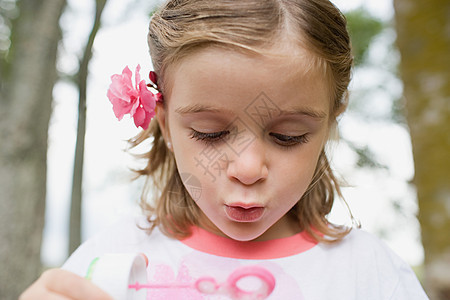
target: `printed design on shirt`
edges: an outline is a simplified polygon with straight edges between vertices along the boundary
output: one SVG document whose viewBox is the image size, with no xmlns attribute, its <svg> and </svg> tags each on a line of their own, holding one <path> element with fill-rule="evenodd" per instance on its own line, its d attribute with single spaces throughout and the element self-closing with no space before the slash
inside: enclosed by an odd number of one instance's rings
<svg viewBox="0 0 450 300">
<path fill-rule="evenodd" d="M 148 282 L 155 285 L 167 285 L 169 282 L 172 288 L 156 288 L 148 289 L 147 294 L 147 300 L 162 299 L 186 299 L 199 300 L 206 299 L 202 293 L 193 288 L 181 288 L 178 286 L 190 286 L 195 282 L 195 278 L 190 275 L 187 266 L 181 265 L 176 275 L 174 271 L 170 266 L 163 264 L 159 264 L 155 265 L 149 264 L 148 269 Z"/>
<path fill-rule="evenodd" d="M 241 264 L 238 260 L 197 253 L 193 253 L 190 255 L 186 256 L 180 264 L 177 273 L 171 266 L 164 264 L 154 264 L 150 263 L 148 267 L 148 277 L 150 285 L 159 285 L 167 287 L 165 288 L 148 289 L 147 299 L 212 299 L 216 300 L 223 299 L 233 299 L 233 295 L 236 295 L 233 288 L 225 287 L 230 275 L 242 269 L 248 268 L 249 264 Z M 275 262 L 261 261 L 256 261 L 250 265 L 269 273 L 274 277 L 275 287 L 269 294 L 267 298 L 264 297 L 260 299 L 304 299 L 300 288 L 294 277 L 288 274 L 279 266 Z M 201 278 L 207 277 L 213 278 L 214 282 L 226 288 L 221 288 L 216 292 L 209 294 L 202 293 L 196 287 L 196 283 Z M 238 281 L 237 285 L 241 290 L 254 292 L 261 288 L 262 281 L 258 278 L 249 276 Z"/>
</svg>

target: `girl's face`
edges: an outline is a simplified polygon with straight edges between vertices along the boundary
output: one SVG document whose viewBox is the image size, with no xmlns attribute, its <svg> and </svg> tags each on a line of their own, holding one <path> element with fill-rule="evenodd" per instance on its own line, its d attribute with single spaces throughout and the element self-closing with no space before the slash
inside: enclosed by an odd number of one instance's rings
<svg viewBox="0 0 450 300">
<path fill-rule="evenodd" d="M 265 56 L 209 47 L 193 54 L 170 69 L 167 80 L 169 89 L 165 97 L 167 104 L 165 109 L 159 109 L 158 118 L 166 140 L 171 142 L 178 170 L 186 188 L 202 212 L 200 223 L 204 227 L 236 240 L 265 240 L 290 236 L 299 231 L 299 226 L 287 213 L 300 199 L 311 182 L 319 156 L 326 142 L 330 123 L 330 99 L 328 82 L 325 74 L 308 67 L 311 57 L 306 51 L 294 53 L 277 49 L 275 56 Z"/>
</svg>

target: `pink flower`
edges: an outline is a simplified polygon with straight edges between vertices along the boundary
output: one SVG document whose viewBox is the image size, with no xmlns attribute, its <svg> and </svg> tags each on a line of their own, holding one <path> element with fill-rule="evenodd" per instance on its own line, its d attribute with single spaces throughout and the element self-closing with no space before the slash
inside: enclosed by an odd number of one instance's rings
<svg viewBox="0 0 450 300">
<path fill-rule="evenodd" d="M 112 82 L 107 92 L 107 96 L 112 104 L 115 115 L 118 119 L 120 121 L 125 114 L 129 114 L 134 120 L 135 125 L 144 129 L 147 129 L 149 124 L 155 113 L 156 101 L 160 101 L 162 96 L 160 93 L 155 95 L 148 89 L 144 80 L 140 81 L 140 65 L 137 65 L 135 73 L 135 86 L 132 85 L 132 73 L 127 65 L 123 70 L 121 74 L 115 74 L 111 76 Z"/>
</svg>

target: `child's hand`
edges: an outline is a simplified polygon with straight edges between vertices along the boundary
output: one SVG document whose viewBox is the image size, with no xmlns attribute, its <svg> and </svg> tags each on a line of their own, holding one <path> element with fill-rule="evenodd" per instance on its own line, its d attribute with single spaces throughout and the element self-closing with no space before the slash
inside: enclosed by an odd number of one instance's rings
<svg viewBox="0 0 450 300">
<path fill-rule="evenodd" d="M 35 282 L 26 290 L 22 294 L 19 298 L 19 300 L 36 299 L 69 299 L 86 300 L 90 299 L 103 300 L 112 300 L 112 298 L 105 292 L 88 280 L 73 273 L 60 269 L 52 269 L 43 273 L 39 279 Z"/>
</svg>

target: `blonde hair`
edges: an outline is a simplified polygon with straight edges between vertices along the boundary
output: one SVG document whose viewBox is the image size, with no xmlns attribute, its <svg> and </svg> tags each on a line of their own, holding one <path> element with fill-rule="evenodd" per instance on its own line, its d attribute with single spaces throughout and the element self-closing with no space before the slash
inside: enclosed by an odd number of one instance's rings
<svg viewBox="0 0 450 300">
<path fill-rule="evenodd" d="M 166 72 L 168 68 L 198 50 L 213 46 L 231 48 L 235 50 L 261 53 L 268 49 L 277 38 L 289 30 L 289 39 L 305 48 L 324 66 L 329 78 L 332 97 L 331 112 L 334 120 L 345 109 L 347 102 L 347 89 L 351 75 L 352 59 L 349 35 L 347 31 L 345 18 L 337 8 L 327 0 L 244 0 L 240 1 L 194 0 L 172 0 L 163 5 L 153 16 L 150 23 L 148 39 L 153 65 L 159 77 L 158 86 L 163 94 L 167 91 Z M 167 235 L 178 238 L 189 236 L 191 225 L 199 225 L 199 209 L 184 187 L 173 156 L 166 146 L 158 124 L 154 119 L 148 130 L 143 132 L 130 142 L 135 146 L 151 138 L 151 150 L 141 156 L 147 160 L 146 168 L 137 171 L 138 175 L 146 176 L 147 180 L 141 200 L 141 206 L 148 216 L 151 225 L 150 230 L 157 226 Z M 327 220 L 336 196 L 343 198 L 338 182 L 331 169 L 324 149 L 320 156 L 312 181 L 305 193 L 290 212 L 298 221 L 299 226 L 318 241 L 338 241 L 351 230 L 331 224 Z M 153 204 L 149 200 L 150 191 L 153 196 Z"/>
</svg>

